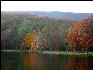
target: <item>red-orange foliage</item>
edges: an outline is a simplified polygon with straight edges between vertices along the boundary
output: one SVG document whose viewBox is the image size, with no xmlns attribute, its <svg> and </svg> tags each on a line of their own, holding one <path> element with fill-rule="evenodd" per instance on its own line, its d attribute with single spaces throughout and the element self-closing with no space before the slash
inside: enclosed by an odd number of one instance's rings
<svg viewBox="0 0 93 70">
<path fill-rule="evenodd" d="M 24 42 L 22 42 L 21 45 L 20 50 L 25 50 L 26 47 Z"/>
<path fill-rule="evenodd" d="M 74 47 L 74 50 L 77 50 L 75 51 L 79 50 L 80 46 L 82 49 L 83 50 L 89 47 L 93 47 L 93 18 L 91 18 L 93 17 L 89 18 L 85 20 L 83 20 L 79 23 L 72 25 L 72 26 L 69 30 L 67 37 L 67 41 L 71 43 Z"/>
<path fill-rule="evenodd" d="M 59 50 L 59 44 L 56 44 L 55 46 L 55 50 Z"/>
</svg>

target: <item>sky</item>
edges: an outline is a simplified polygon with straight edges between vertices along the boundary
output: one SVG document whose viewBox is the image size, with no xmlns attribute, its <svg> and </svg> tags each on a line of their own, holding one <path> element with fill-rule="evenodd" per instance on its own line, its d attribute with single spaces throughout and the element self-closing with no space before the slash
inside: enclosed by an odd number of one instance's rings
<svg viewBox="0 0 93 70">
<path fill-rule="evenodd" d="M 93 1 L 1 1 L 1 11 L 48 11 L 46 12 L 55 11 L 68 12 L 83 13 L 93 13 Z"/>
</svg>

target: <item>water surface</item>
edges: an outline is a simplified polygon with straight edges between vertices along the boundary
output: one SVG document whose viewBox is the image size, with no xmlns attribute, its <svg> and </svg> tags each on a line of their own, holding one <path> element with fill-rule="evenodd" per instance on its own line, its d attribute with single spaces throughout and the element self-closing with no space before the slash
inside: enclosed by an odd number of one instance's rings
<svg viewBox="0 0 93 70">
<path fill-rule="evenodd" d="M 47 54 L 31 53 L 27 53 L 11 52 L 1 52 L 1 70 L 93 70 L 93 56 L 75 56 L 75 55 L 73 56 L 69 55 L 71 56 L 65 55 L 61 55 Z"/>
</svg>

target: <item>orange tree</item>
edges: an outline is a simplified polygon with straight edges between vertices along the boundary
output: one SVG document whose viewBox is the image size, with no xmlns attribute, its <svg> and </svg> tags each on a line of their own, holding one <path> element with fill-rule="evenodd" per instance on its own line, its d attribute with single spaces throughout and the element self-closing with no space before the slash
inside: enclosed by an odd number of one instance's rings
<svg viewBox="0 0 93 70">
<path fill-rule="evenodd" d="M 72 25 L 70 29 L 69 30 L 68 34 L 67 35 L 67 42 L 71 42 L 69 43 L 72 44 L 74 46 L 73 50 L 76 51 L 80 50 L 84 51 L 88 49 L 86 48 L 91 48 L 92 51 L 93 49 L 93 18 L 91 17 L 85 20 L 83 20 L 79 23 Z"/>
<path fill-rule="evenodd" d="M 38 49 L 38 43 L 37 34 L 29 33 L 27 34 L 26 35 L 24 39 L 25 44 L 28 48 L 29 47 L 30 50 L 34 50 Z"/>
</svg>

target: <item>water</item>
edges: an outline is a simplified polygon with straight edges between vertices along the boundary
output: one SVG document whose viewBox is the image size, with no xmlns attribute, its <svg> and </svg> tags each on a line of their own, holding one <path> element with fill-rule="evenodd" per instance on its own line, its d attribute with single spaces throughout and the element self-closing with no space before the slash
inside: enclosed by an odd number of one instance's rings
<svg viewBox="0 0 93 70">
<path fill-rule="evenodd" d="M 27 53 L 11 52 L 1 52 L 1 70 L 93 70 L 93 56 L 73 56 L 61 55 L 47 54 L 31 53 Z"/>
</svg>

